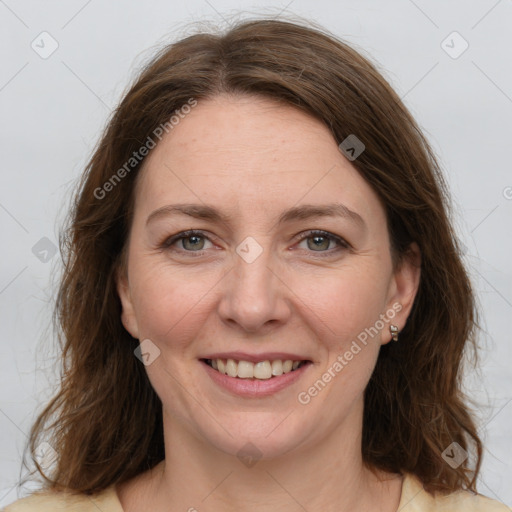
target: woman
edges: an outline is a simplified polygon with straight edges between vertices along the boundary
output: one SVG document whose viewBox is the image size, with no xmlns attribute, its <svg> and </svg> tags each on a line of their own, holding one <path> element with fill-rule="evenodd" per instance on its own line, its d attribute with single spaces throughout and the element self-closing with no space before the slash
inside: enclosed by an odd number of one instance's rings
<svg viewBox="0 0 512 512">
<path fill-rule="evenodd" d="M 114 114 L 86 170 L 72 214 L 66 264 L 58 298 L 57 318 L 62 329 L 64 370 L 60 391 L 36 421 L 31 433 L 31 453 L 46 483 L 44 490 L 7 507 L 7 511 L 71 509 L 113 511 L 322 510 L 353 511 L 509 510 L 505 505 L 474 493 L 483 450 L 476 427 L 459 385 L 464 352 L 474 347 L 476 313 L 471 287 L 448 216 L 446 189 L 432 150 L 403 104 L 374 66 L 346 44 L 322 30 L 284 21 L 260 20 L 240 23 L 224 35 L 196 34 L 167 47 L 147 65 Z"/>
</svg>

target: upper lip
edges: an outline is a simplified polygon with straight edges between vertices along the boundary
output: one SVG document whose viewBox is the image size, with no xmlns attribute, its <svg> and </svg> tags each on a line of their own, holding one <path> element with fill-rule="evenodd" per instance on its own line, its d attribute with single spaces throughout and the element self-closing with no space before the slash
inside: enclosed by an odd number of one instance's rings
<svg viewBox="0 0 512 512">
<path fill-rule="evenodd" d="M 215 353 L 199 358 L 202 359 L 222 359 L 224 360 L 231 359 L 239 361 L 246 361 L 255 363 L 267 360 L 272 361 L 277 360 L 308 361 L 311 359 L 297 354 L 281 352 L 268 352 L 257 354 L 251 354 L 243 352 L 225 352 L 221 353 Z"/>
</svg>

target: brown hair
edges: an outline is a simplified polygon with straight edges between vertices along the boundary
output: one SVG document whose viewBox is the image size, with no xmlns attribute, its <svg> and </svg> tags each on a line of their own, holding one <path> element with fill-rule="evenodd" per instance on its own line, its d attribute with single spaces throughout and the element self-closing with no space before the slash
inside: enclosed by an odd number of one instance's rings
<svg viewBox="0 0 512 512">
<path fill-rule="evenodd" d="M 166 46 L 147 64 L 114 112 L 85 171 L 73 205 L 70 225 L 61 243 L 64 256 L 64 270 L 57 298 L 55 318 L 63 351 L 63 367 L 59 391 L 37 418 L 30 435 L 31 455 L 48 488 L 90 493 L 129 479 L 159 463 L 164 457 L 161 402 L 152 388 L 144 368 L 133 353 L 139 342 L 130 336 L 120 323 L 121 307 L 115 283 L 131 222 L 135 178 L 144 160 L 127 170 L 126 163 L 154 132 L 191 99 L 198 101 L 223 93 L 258 95 L 294 106 L 324 122 L 338 143 L 353 133 L 365 144 L 365 151 L 352 163 L 378 194 L 386 210 L 392 246 L 398 265 L 413 241 L 422 251 L 421 278 L 416 300 L 399 342 L 383 346 L 365 393 L 362 453 L 366 466 L 392 472 L 415 473 L 429 492 L 449 492 L 464 488 L 474 490 L 483 451 L 473 419 L 460 388 L 465 348 L 475 348 L 476 312 L 472 290 L 447 213 L 449 206 L 444 182 L 432 150 L 413 118 L 373 63 L 324 29 L 283 20 L 241 21 L 224 34 L 198 33 Z M 49 442 L 59 455 L 53 474 L 47 476 L 35 459 L 35 450 L 41 439 Z M 440 455 L 453 442 L 477 453 L 472 468 L 469 459 L 452 469 Z M 124 165 L 125 171 L 119 181 L 112 176 Z"/>
</svg>

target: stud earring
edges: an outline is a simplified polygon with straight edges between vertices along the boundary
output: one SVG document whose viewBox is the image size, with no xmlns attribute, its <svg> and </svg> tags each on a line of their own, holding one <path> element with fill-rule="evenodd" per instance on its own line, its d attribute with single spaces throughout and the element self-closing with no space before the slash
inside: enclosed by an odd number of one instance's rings
<svg viewBox="0 0 512 512">
<path fill-rule="evenodd" d="M 398 342 L 398 337 L 399 331 L 398 327 L 394 325 L 390 325 L 390 329 L 392 340 L 396 342 L 397 340 Z"/>
</svg>

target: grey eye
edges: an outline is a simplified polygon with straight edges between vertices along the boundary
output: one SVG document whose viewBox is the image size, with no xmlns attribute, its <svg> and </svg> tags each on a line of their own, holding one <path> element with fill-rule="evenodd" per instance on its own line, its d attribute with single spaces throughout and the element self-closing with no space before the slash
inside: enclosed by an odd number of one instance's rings
<svg viewBox="0 0 512 512">
<path fill-rule="evenodd" d="M 192 250 L 190 251 L 199 250 L 203 250 L 205 243 L 205 238 L 197 235 L 191 235 L 181 239 L 182 241 L 182 247 L 186 250 Z"/>
<path fill-rule="evenodd" d="M 325 236 L 322 236 L 316 235 L 314 236 L 308 237 L 307 242 L 308 248 L 313 250 L 315 251 L 320 250 L 325 250 L 329 248 L 330 243 L 332 240 Z"/>
</svg>

